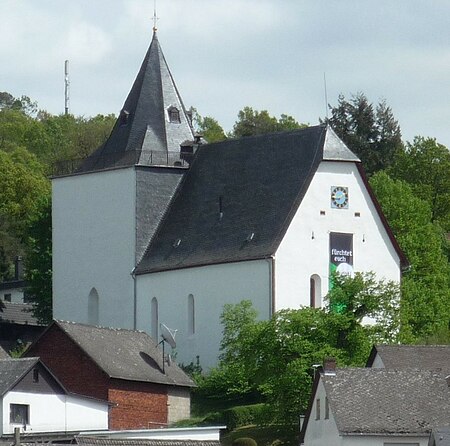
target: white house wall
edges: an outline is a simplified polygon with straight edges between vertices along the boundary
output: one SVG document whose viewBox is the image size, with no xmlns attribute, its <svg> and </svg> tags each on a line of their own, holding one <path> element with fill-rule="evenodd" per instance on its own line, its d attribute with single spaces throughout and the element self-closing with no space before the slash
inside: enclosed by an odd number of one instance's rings
<svg viewBox="0 0 450 446">
<path fill-rule="evenodd" d="M 398 256 L 381 221 L 355 164 L 348 162 L 328 162 L 324 161 L 320 165 L 276 253 L 276 273 L 275 286 L 276 310 L 287 308 L 297 308 L 310 305 L 310 277 L 316 275 L 320 277 L 322 299 L 327 294 L 329 278 L 329 244 L 330 232 L 353 233 L 354 271 L 374 271 L 380 279 L 400 281 L 400 264 Z M 330 193 L 333 186 L 344 186 L 349 188 L 349 209 L 331 209 Z"/>
<path fill-rule="evenodd" d="M 220 317 L 225 303 L 235 304 L 246 299 L 251 299 L 260 319 L 266 319 L 270 316 L 271 300 L 271 264 L 269 260 L 260 260 L 199 267 L 155 273 L 137 276 L 138 316 L 137 328 L 151 333 L 151 300 L 157 298 L 159 321 L 178 331 L 176 336 L 177 346 L 177 362 L 187 364 L 195 362 L 197 354 L 204 370 L 216 364 L 222 333 Z M 191 293 L 194 298 L 195 334 L 188 335 L 188 297 Z"/>
<path fill-rule="evenodd" d="M 14 433 L 14 428 L 19 427 L 23 429 L 22 425 L 14 424 L 10 424 L 10 404 L 20 404 L 29 405 L 29 425 L 26 426 L 26 432 L 63 432 L 65 431 L 95 429 L 107 429 L 108 425 L 108 404 L 105 402 L 91 401 L 87 399 L 64 395 L 44 394 L 38 394 L 18 392 L 8 392 L 3 399 L 3 411 L 2 422 L 3 434 L 9 434 Z"/>
<path fill-rule="evenodd" d="M 82 175 L 83 182 L 78 175 L 53 179 L 53 274 L 54 318 L 84 323 L 88 322 L 88 296 L 94 286 L 99 296 L 98 314 L 98 324 L 105 324 L 118 327 L 133 328 L 133 283 L 131 272 L 134 266 L 135 230 L 135 173 L 133 168 L 125 168 Z"/>
</svg>

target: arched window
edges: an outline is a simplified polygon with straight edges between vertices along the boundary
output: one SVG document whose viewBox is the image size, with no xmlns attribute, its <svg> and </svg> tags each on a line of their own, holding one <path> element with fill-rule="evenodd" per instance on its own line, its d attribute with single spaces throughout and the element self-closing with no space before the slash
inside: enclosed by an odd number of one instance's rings
<svg viewBox="0 0 450 446">
<path fill-rule="evenodd" d="M 151 302 L 151 335 L 156 342 L 158 342 L 158 331 L 159 325 L 158 306 L 158 302 L 156 298 L 154 297 Z"/>
<path fill-rule="evenodd" d="M 310 307 L 315 308 L 320 308 L 322 304 L 321 293 L 321 281 L 320 277 L 316 274 L 315 274 L 310 277 Z"/>
<path fill-rule="evenodd" d="M 173 107 L 169 107 L 168 112 L 169 122 L 174 123 L 180 123 L 180 113 L 179 111 L 176 107 L 172 106 Z"/>
<path fill-rule="evenodd" d="M 99 296 L 97 290 L 94 288 L 92 288 L 89 294 L 88 301 L 88 323 L 91 325 L 98 325 L 99 323 Z"/>
<path fill-rule="evenodd" d="M 188 296 L 188 335 L 190 335 L 191 336 L 195 334 L 195 306 L 194 297 L 191 293 Z"/>
</svg>

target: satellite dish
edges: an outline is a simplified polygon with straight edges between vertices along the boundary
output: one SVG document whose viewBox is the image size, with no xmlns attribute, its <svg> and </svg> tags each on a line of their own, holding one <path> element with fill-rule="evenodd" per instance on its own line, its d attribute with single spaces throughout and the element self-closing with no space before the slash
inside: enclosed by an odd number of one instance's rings
<svg viewBox="0 0 450 446">
<path fill-rule="evenodd" d="M 176 348 L 176 344 L 175 337 L 177 330 L 173 330 L 168 328 L 165 324 L 161 323 L 160 326 L 161 331 L 161 335 L 163 339 L 163 341 L 167 342 L 172 348 Z"/>
</svg>

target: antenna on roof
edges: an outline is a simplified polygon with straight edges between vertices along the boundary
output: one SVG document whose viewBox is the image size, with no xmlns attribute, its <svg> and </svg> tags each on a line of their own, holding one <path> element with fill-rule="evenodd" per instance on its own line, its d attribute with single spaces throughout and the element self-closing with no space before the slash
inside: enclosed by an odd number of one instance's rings
<svg viewBox="0 0 450 446">
<path fill-rule="evenodd" d="M 160 344 L 162 344 L 163 352 L 163 365 L 162 370 L 164 374 L 165 372 L 165 360 L 166 362 L 165 353 L 165 343 L 167 342 L 172 348 L 176 348 L 176 343 L 175 338 L 177 330 L 175 330 L 168 328 L 165 324 L 161 323 L 160 324 L 160 325 L 162 341 L 160 341 Z M 170 367 L 172 360 L 171 362 L 170 354 L 168 360 L 168 364 Z"/>
<path fill-rule="evenodd" d="M 323 75 L 324 83 L 324 93 L 325 105 L 326 113 L 325 113 L 327 124 L 328 122 L 328 106 L 327 89 L 326 78 L 326 74 L 325 71 Z"/>
<path fill-rule="evenodd" d="M 64 80 L 65 82 L 65 115 L 69 115 L 69 84 L 70 86 L 69 77 L 69 61 L 65 59 L 65 66 L 64 64 L 65 74 Z"/>
<path fill-rule="evenodd" d="M 158 19 L 156 11 L 156 0 L 154 0 L 154 6 L 153 23 L 153 32 L 155 33 L 157 30 L 157 23 Z"/>
</svg>

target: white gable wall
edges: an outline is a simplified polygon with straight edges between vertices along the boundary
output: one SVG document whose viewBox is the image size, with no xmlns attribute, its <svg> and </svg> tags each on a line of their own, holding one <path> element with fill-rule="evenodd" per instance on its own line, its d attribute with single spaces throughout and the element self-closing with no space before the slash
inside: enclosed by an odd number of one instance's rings
<svg viewBox="0 0 450 446">
<path fill-rule="evenodd" d="M 99 295 L 98 324 L 127 328 L 133 328 L 133 280 L 131 274 L 134 264 L 135 236 L 135 172 L 133 168 L 126 168 L 58 178 L 53 180 L 53 271 L 54 319 L 88 323 L 88 297 L 93 287 Z"/>
<path fill-rule="evenodd" d="M 195 362 L 197 354 L 204 370 L 216 364 L 222 333 L 220 318 L 224 304 L 229 303 L 234 304 L 247 299 L 251 300 L 261 319 L 269 319 L 271 308 L 271 260 L 258 260 L 254 261 L 221 264 L 141 275 L 137 276 L 138 316 L 137 328 L 151 334 L 151 301 L 155 297 L 158 303 L 158 319 L 169 327 L 178 330 L 176 335 L 177 347 L 177 362 L 187 364 Z M 188 319 L 188 300 L 191 293 L 194 301 L 195 334 L 189 334 Z M 171 348 L 167 346 L 167 353 Z"/>
<path fill-rule="evenodd" d="M 275 292 L 276 306 L 275 311 L 286 308 L 297 308 L 310 305 L 310 277 L 317 274 L 320 278 L 322 299 L 327 293 L 329 277 L 329 244 L 330 232 L 353 233 L 354 271 L 374 271 L 380 279 L 400 281 L 400 261 L 367 191 L 355 163 L 322 161 L 276 253 L 276 267 Z M 344 186 L 349 188 L 349 209 L 332 209 L 330 195 L 332 186 Z M 361 213 L 358 218 L 354 213 Z M 323 210 L 326 215 L 320 215 Z"/>
<path fill-rule="evenodd" d="M 23 429 L 22 425 L 10 423 L 10 404 L 21 404 L 29 406 L 29 423 L 26 427 L 26 432 L 56 432 L 73 431 L 93 429 L 108 429 L 108 403 L 72 396 L 48 394 L 17 392 L 9 392 L 3 397 L 2 408 L 2 434 L 10 434 L 14 433 L 14 428 L 19 427 Z"/>
</svg>

